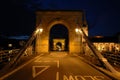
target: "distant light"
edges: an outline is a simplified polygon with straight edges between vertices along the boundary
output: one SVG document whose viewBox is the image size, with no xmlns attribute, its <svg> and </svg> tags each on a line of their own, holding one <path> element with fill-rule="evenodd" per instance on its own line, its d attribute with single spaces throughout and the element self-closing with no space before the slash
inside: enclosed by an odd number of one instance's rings
<svg viewBox="0 0 120 80">
<path fill-rule="evenodd" d="M 8 44 L 8 47 L 12 47 L 12 44 Z"/>
<path fill-rule="evenodd" d="M 105 36 L 94 36 L 97 38 L 103 38 Z"/>
</svg>

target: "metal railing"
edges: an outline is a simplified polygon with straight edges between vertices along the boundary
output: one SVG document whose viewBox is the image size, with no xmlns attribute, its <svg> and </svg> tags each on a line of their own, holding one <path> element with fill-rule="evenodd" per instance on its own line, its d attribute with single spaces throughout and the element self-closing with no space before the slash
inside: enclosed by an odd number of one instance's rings
<svg viewBox="0 0 120 80">
<path fill-rule="evenodd" d="M 107 57 L 107 59 L 111 64 L 115 65 L 120 66 L 120 54 L 116 54 L 112 53 L 112 54 L 108 52 L 104 52 L 106 53 L 103 53 L 103 55 L 106 59 Z"/>
<path fill-rule="evenodd" d="M 98 59 L 99 61 L 103 66 L 103 68 L 106 68 L 108 70 L 118 78 L 120 79 L 120 74 L 108 61 L 101 53 L 102 52 L 99 52 L 95 46 L 93 44 L 88 38 L 81 26 L 81 25 L 78 24 L 79 28 L 79 32 L 83 35 L 83 37 L 87 43 L 88 46 L 94 54 Z"/>
<path fill-rule="evenodd" d="M 19 49 L 13 49 L 11 50 L 1 50 L 0 53 L 0 63 L 5 63 L 11 61 L 12 57 L 13 59 L 17 53 L 18 53 Z"/>
</svg>

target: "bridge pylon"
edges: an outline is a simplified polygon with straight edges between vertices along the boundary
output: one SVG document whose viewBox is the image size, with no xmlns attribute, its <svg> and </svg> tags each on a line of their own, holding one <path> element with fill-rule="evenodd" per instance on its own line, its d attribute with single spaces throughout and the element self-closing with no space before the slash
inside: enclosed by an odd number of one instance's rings
<svg viewBox="0 0 120 80">
<path fill-rule="evenodd" d="M 82 25 L 84 21 L 82 21 L 87 19 L 83 19 L 84 17 L 84 12 L 82 11 L 58 11 L 54 10 L 56 11 L 40 11 L 36 12 L 36 26 L 44 28 L 43 29 L 43 30 L 42 34 L 37 34 L 36 42 L 36 46 L 35 46 L 37 54 L 38 53 L 48 53 L 52 51 L 57 51 L 57 49 L 55 49 L 57 45 L 59 42 L 59 46 L 63 47 L 61 49 L 62 49 L 61 51 L 66 51 L 70 53 L 79 53 L 83 52 L 82 49 L 83 49 L 82 46 L 82 35 L 78 35 L 80 34 L 75 32 L 75 28 L 77 27 L 76 22 L 76 18 L 77 20 Z M 88 30 L 87 26 L 84 26 L 83 29 L 86 30 L 86 34 L 88 35 L 87 30 Z M 61 27 L 62 28 L 57 29 L 59 28 L 57 28 L 58 26 Z M 62 27 L 65 27 L 65 29 L 61 29 L 63 28 Z M 59 35 L 56 33 L 60 33 Z M 38 25 L 41 24 L 41 26 Z M 60 49 L 59 49 L 58 51 L 60 51 Z M 57 42 L 55 41 L 59 41 Z M 62 36 L 59 36 L 60 35 Z M 67 36 L 64 36 L 65 35 Z M 65 37 L 62 37 L 63 36 Z"/>
</svg>

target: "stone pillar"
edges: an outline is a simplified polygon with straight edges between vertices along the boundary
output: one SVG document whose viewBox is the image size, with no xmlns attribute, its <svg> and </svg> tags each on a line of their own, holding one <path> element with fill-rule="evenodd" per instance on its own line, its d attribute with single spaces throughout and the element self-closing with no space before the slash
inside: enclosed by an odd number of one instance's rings
<svg viewBox="0 0 120 80">
<path fill-rule="evenodd" d="M 35 46 L 36 44 L 35 49 L 35 53 L 38 54 L 40 53 L 40 34 L 39 32 L 36 36 L 36 39 Z"/>
<path fill-rule="evenodd" d="M 70 39 L 69 37 L 70 43 L 69 45 L 70 49 L 70 53 L 81 53 L 82 47 L 82 35 L 81 37 L 80 33 L 75 33 L 77 32 L 73 31 L 71 32 L 70 33 Z"/>
</svg>

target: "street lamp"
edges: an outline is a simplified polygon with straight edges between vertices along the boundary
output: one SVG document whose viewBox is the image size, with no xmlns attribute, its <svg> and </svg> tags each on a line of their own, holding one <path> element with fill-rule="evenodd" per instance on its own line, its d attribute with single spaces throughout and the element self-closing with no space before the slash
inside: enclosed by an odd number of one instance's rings
<svg viewBox="0 0 120 80">
<path fill-rule="evenodd" d="M 43 29 L 41 28 L 39 29 L 40 33 L 43 32 Z"/>
<path fill-rule="evenodd" d="M 40 32 L 41 33 L 44 31 L 42 30 L 44 29 L 40 28 L 36 30 L 36 33 Z"/>
<path fill-rule="evenodd" d="M 82 34 L 82 31 L 78 28 L 76 28 L 75 31 L 76 33 L 80 32 L 78 33 Z"/>
<path fill-rule="evenodd" d="M 78 27 L 77 29 L 76 27 L 75 32 L 78 33 L 79 31 Z"/>
</svg>

